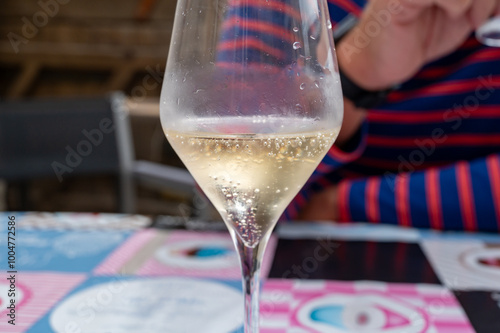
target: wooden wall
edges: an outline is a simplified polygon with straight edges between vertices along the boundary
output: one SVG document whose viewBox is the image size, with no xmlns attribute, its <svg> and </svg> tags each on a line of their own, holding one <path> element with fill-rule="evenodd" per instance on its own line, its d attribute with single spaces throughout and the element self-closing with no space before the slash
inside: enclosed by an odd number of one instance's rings
<svg viewBox="0 0 500 333">
<path fill-rule="evenodd" d="M 168 52 L 176 4 L 176 0 L 2 0 L 0 11 L 0 100 L 29 97 L 102 95 L 114 90 L 122 90 L 130 96 L 129 105 L 139 112 L 131 117 L 136 158 L 176 165 L 181 164 L 165 140 L 158 118 L 158 98 L 160 94 L 161 80 Z M 51 180 L 32 183 L 27 197 L 37 210 L 74 211 L 113 211 L 115 192 L 108 179 L 76 179 L 63 185 Z M 165 201 L 163 195 L 139 189 L 138 208 L 141 213 L 175 213 L 178 206 Z M 9 187 L 8 195 L 9 209 L 16 209 L 17 187 Z M 0 189 L 0 201 L 4 192 Z"/>
<path fill-rule="evenodd" d="M 163 70 L 167 55 L 176 3 L 174 0 L 3 0 L 0 14 L 0 98 L 15 98 L 29 96 L 90 95 L 105 93 L 112 90 L 123 90 L 130 95 L 134 93 L 138 96 L 146 92 L 148 96 L 159 96 L 159 87 L 142 89 L 144 77 Z"/>
</svg>

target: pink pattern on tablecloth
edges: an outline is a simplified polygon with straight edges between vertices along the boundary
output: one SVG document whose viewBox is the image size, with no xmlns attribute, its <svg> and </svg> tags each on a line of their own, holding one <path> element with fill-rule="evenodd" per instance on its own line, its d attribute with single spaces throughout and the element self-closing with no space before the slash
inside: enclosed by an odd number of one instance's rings
<svg viewBox="0 0 500 333">
<path fill-rule="evenodd" d="M 231 258 L 228 259 L 227 266 L 215 268 L 213 267 L 187 267 L 170 263 L 163 262 L 154 255 L 147 260 L 137 273 L 138 275 L 159 276 L 182 276 L 211 278 L 230 279 L 241 280 L 241 270 L 238 262 L 237 255 L 233 247 L 231 238 L 229 233 L 203 232 L 184 231 L 178 230 L 170 232 L 163 246 L 173 247 L 199 243 L 211 244 L 213 243 L 226 244 Z M 277 238 L 271 237 L 268 244 L 261 268 L 262 276 L 267 276 L 270 270 L 275 249 L 277 244 Z"/>
<path fill-rule="evenodd" d="M 241 280 L 241 272 L 236 253 L 233 247 L 231 238 L 229 233 L 205 232 L 198 232 L 178 230 L 169 231 L 154 229 L 147 229 L 138 232 L 132 236 L 119 247 L 94 270 L 94 274 L 101 275 L 114 275 L 120 273 L 122 267 L 128 263 L 138 251 L 140 251 L 154 238 L 161 233 L 166 235 L 164 243 L 142 263 L 134 274 L 146 276 L 185 276 Z M 221 244 L 227 247 L 228 252 L 226 257 L 227 261 L 223 267 L 207 267 L 192 265 L 188 267 L 182 265 L 182 258 L 184 251 L 180 250 L 175 253 L 170 253 L 169 257 L 174 258 L 176 253 L 178 261 L 177 263 L 172 260 L 162 261 L 157 254 L 161 251 L 168 251 L 177 248 L 181 249 L 185 245 L 189 250 L 189 246 L 197 243 L 202 245 Z M 263 277 L 267 276 L 270 270 L 274 253 L 277 243 L 277 238 L 272 236 L 269 241 L 262 266 L 261 273 Z M 194 262 L 197 258 L 190 258 L 186 257 L 188 264 Z"/>
<path fill-rule="evenodd" d="M 83 274 L 59 273 L 34 273 L 20 272 L 16 274 L 16 284 L 17 296 L 19 296 L 21 291 L 23 295 L 21 300 L 17 299 L 16 306 L 16 315 L 15 326 L 8 323 L 9 318 L 7 315 L 6 303 L 1 305 L 0 314 L 1 319 L 0 323 L 0 332 L 7 333 L 14 333 L 23 332 L 31 326 L 42 317 L 63 297 L 87 277 Z"/>
<path fill-rule="evenodd" d="M 121 268 L 125 263 L 131 259 L 133 255 L 152 239 L 156 236 L 158 231 L 155 229 L 146 229 L 137 232 L 132 236 L 123 244 L 119 247 L 109 256 L 94 270 L 94 274 L 101 275 L 114 275 L 119 273 Z"/>
<path fill-rule="evenodd" d="M 475 332 L 462 309 L 452 293 L 444 287 L 435 285 L 392 284 L 386 283 L 361 281 L 353 282 L 280 280 L 270 279 L 264 285 L 261 301 L 261 333 L 289 333 L 294 328 L 298 332 L 325 333 L 315 325 L 322 324 L 313 318 L 312 314 L 314 310 L 336 307 L 343 313 L 337 319 L 336 330 L 331 326 L 331 332 L 347 332 L 347 327 L 352 327 L 358 322 L 346 322 L 346 309 L 349 308 L 350 314 L 355 314 L 354 318 L 375 322 L 374 317 L 379 316 L 383 319 L 377 332 L 407 332 L 424 333 L 428 332 L 445 333 L 471 333 Z"/>
</svg>

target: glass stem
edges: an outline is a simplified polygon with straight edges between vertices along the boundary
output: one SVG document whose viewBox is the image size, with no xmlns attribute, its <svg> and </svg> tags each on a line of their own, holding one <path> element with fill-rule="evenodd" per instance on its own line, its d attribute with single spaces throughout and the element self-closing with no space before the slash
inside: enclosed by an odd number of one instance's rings
<svg viewBox="0 0 500 333">
<path fill-rule="evenodd" d="M 242 283 L 243 286 L 245 313 L 244 317 L 245 333 L 259 333 L 259 305 L 260 283 L 260 268 L 263 255 L 267 242 L 267 237 L 265 237 L 253 248 L 245 245 L 237 235 L 236 238 L 236 243 L 237 251 L 240 257 L 243 278 Z"/>
</svg>

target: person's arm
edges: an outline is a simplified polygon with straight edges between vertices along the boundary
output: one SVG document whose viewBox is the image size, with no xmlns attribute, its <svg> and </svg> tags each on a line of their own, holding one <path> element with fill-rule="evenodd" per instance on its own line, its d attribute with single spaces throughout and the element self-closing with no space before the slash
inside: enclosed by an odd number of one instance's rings
<svg viewBox="0 0 500 333">
<path fill-rule="evenodd" d="M 500 231 L 500 154 L 495 154 L 469 162 L 461 161 L 447 167 L 429 169 L 424 171 L 394 175 L 390 174 L 357 180 L 348 180 L 340 182 L 338 186 L 331 187 L 311 198 L 311 205 L 302 212 L 301 219 L 311 220 L 360 221 L 376 223 L 381 222 L 413 227 L 452 230 L 483 231 Z"/>
<path fill-rule="evenodd" d="M 494 154 L 484 158 L 475 160 L 471 162 L 461 161 L 451 166 L 440 168 L 432 168 L 424 171 L 394 175 L 389 174 L 357 180 L 345 180 L 311 197 L 308 205 L 301 212 L 299 218 L 306 220 L 317 220 L 346 222 L 353 221 L 396 224 L 402 226 L 450 230 L 483 231 L 500 231 L 500 154 Z"/>
<path fill-rule="evenodd" d="M 362 88 L 373 91 L 386 89 L 410 79 L 425 64 L 453 51 L 468 37 L 472 30 L 479 26 L 492 14 L 500 11 L 500 0 L 422 0 L 418 1 L 406 0 L 397 1 L 391 0 L 371 0 L 363 12 L 356 27 L 343 37 L 337 48 L 337 54 L 339 66 L 345 75 Z M 344 122 L 336 145 L 342 147 L 356 133 L 366 117 L 366 110 L 356 108 L 351 100 L 345 99 Z"/>
<path fill-rule="evenodd" d="M 459 1 L 445 0 L 425 0 L 417 2 L 402 0 L 397 2 L 385 0 L 371 0 L 365 9 L 358 25 L 337 46 L 339 65 L 348 77 L 361 87 L 368 90 L 380 90 L 409 79 L 426 63 L 451 52 L 459 46 L 472 31 L 499 8 L 500 1 L 494 0 Z M 313 220 L 339 220 L 338 201 L 346 197 L 342 194 L 351 182 L 343 181 L 340 187 L 329 185 L 324 176 L 328 171 L 328 164 L 336 165 L 330 160 L 319 165 L 322 171 L 312 183 L 316 183 L 316 189 L 308 188 L 300 193 L 287 212 L 286 217 Z M 351 108 L 347 104 L 344 125 L 344 136 L 339 138 L 340 146 L 352 136 L 363 123 L 364 115 L 359 109 Z M 340 220 L 348 220 L 344 214 Z M 400 179 L 404 176 L 389 176 Z M 361 179 L 360 184 L 366 181 Z M 419 200 L 425 200 L 424 196 Z M 391 7 L 391 3 L 396 5 Z"/>
</svg>

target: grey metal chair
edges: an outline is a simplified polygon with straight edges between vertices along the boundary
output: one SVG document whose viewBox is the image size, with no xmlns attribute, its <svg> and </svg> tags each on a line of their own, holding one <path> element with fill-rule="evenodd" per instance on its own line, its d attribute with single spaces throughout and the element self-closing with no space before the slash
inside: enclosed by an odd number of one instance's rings
<svg viewBox="0 0 500 333">
<path fill-rule="evenodd" d="M 102 98 L 76 98 L 9 101 L 0 103 L 0 178 L 8 182 L 18 182 L 25 183 L 35 179 L 55 177 L 61 182 L 80 175 L 107 174 L 115 175 L 117 180 L 118 211 L 126 213 L 135 213 L 135 184 L 139 183 L 158 189 L 169 189 L 186 196 L 195 196 L 195 182 L 186 170 L 146 161 L 135 161 L 128 114 L 125 105 L 125 96 L 118 92 Z"/>
</svg>

